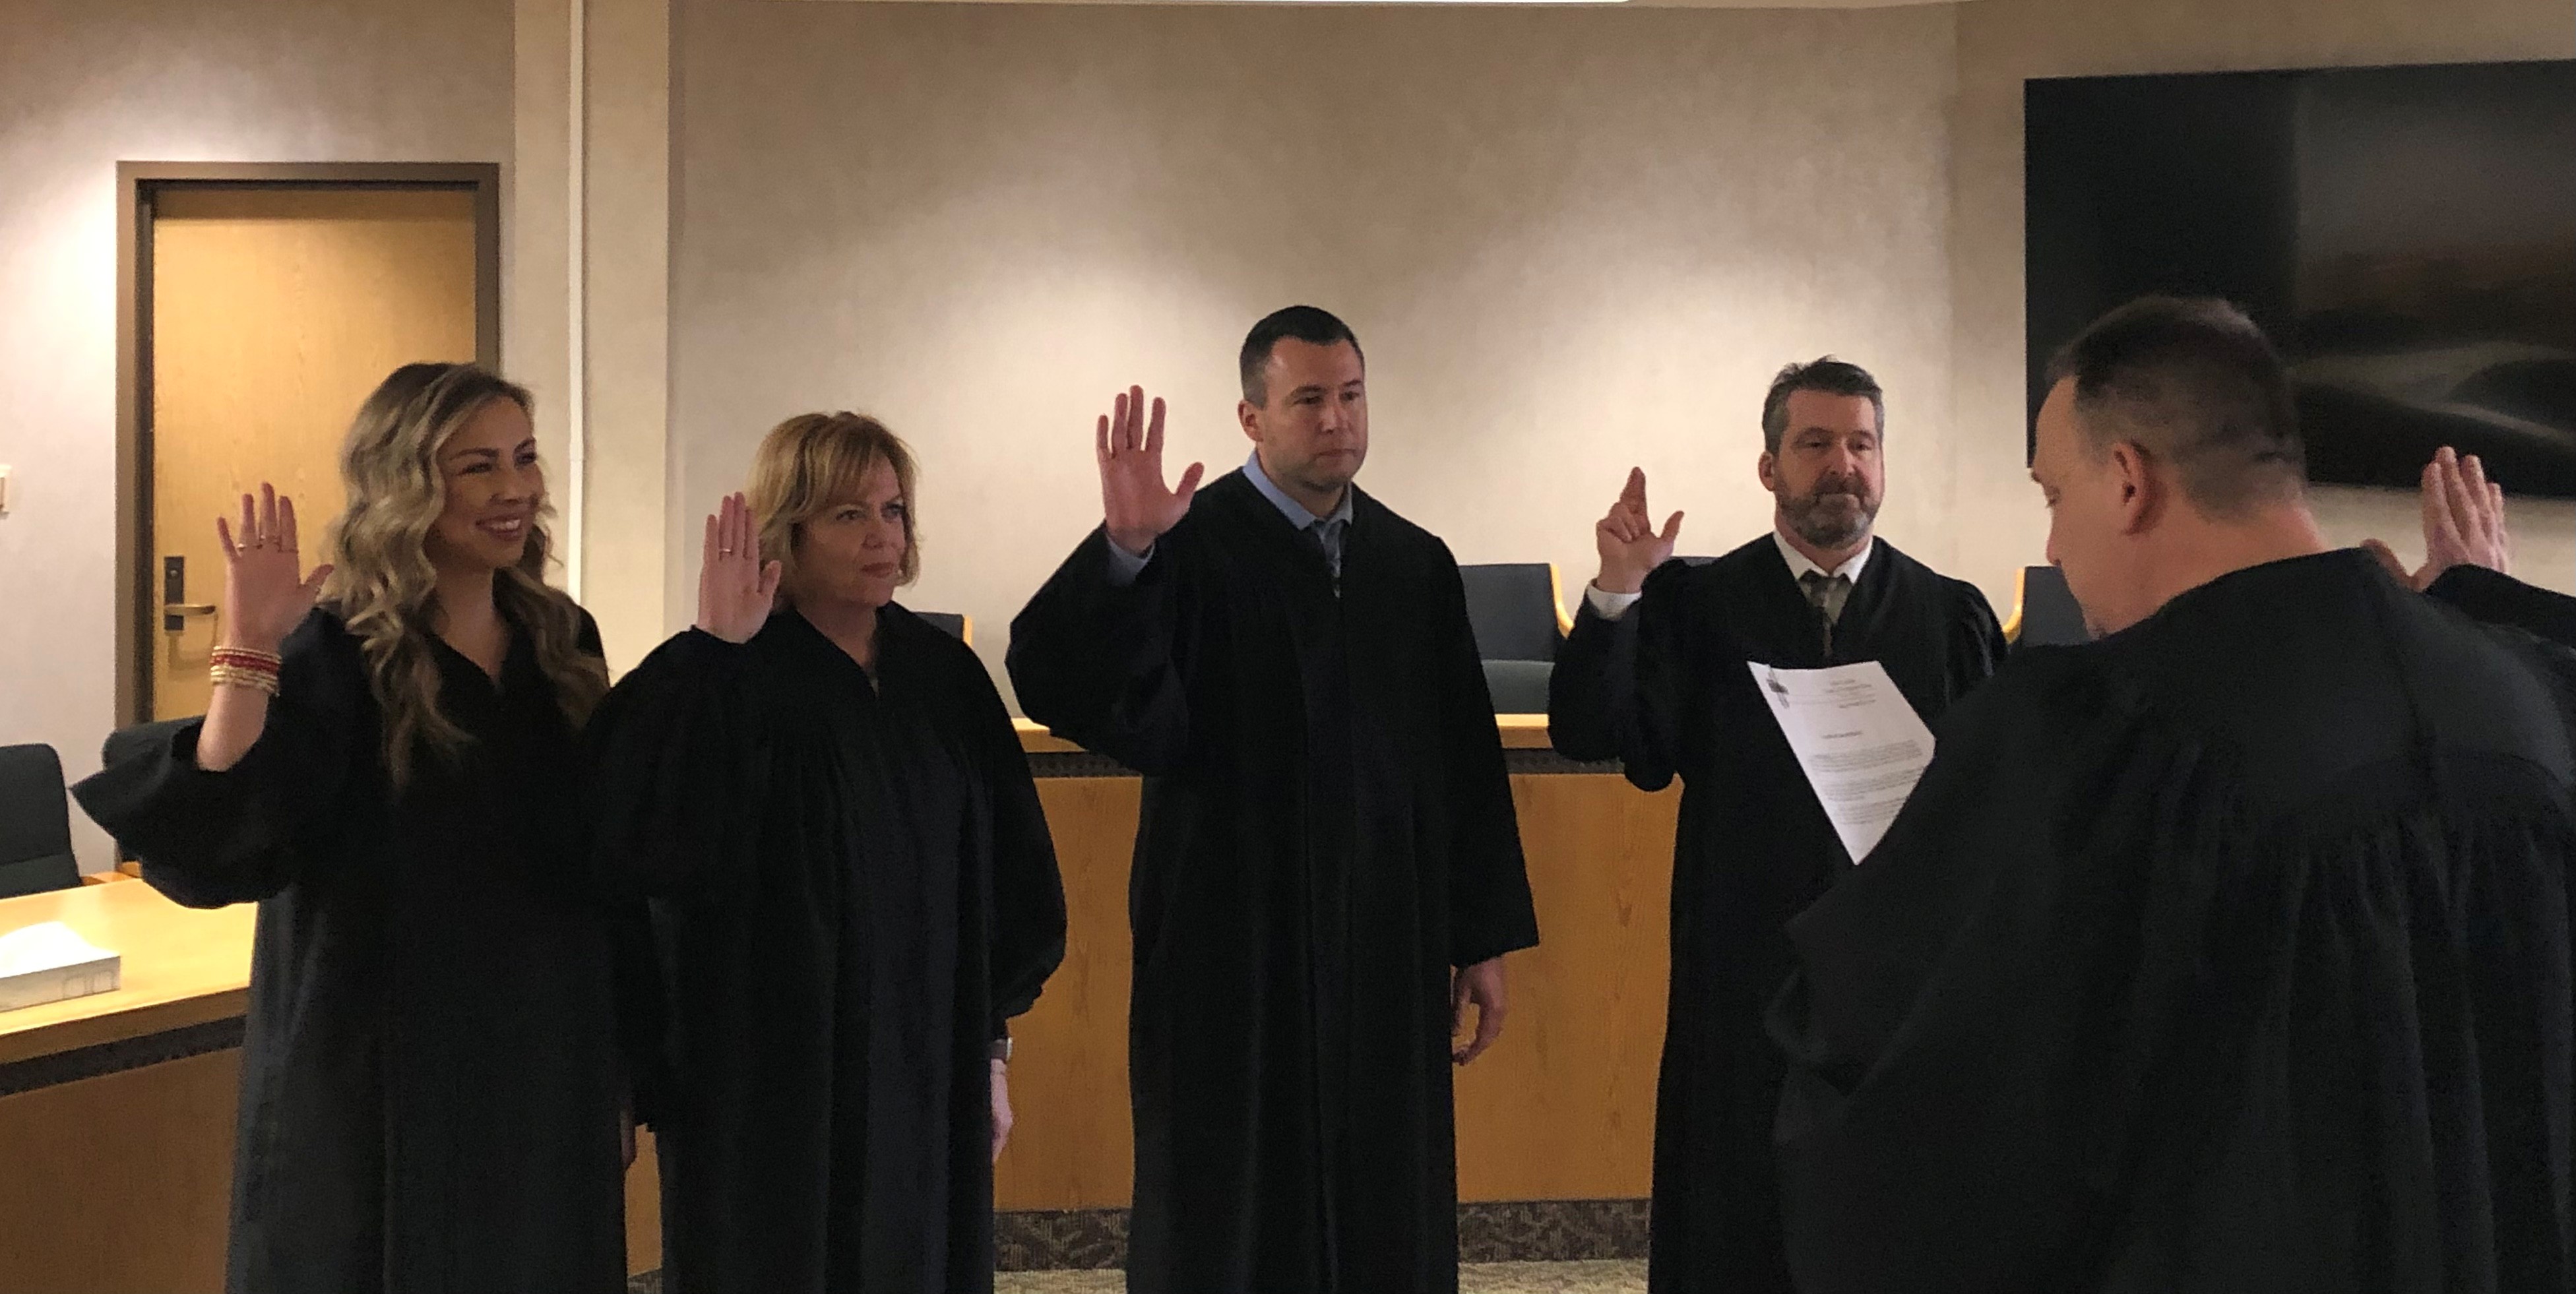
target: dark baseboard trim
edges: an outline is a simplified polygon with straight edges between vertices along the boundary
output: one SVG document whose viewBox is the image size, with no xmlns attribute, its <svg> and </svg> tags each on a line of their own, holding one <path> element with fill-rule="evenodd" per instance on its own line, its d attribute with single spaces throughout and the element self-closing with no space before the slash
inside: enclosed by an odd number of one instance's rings
<svg viewBox="0 0 2576 1294">
<path fill-rule="evenodd" d="M 1459 1210 L 1460 1257 L 1466 1263 L 1643 1259 L 1647 1253 L 1647 1202 L 1641 1199 L 1490 1202 L 1462 1204 Z M 1125 1209 L 1004 1213 L 996 1216 L 997 1268 L 1004 1271 L 1114 1269 L 1124 1262 L 1127 1216 Z"/>
<path fill-rule="evenodd" d="M 1124 1266 L 1129 1217 L 1126 1209 L 1094 1209 L 1090 1210 L 1002 1212 L 995 1216 L 997 1271 L 1108 1270 Z"/>
<path fill-rule="evenodd" d="M 238 1047 L 244 1042 L 246 1018 L 235 1016 L 63 1051 L 0 1065 L 0 1093 L 2 1097 Z"/>
<path fill-rule="evenodd" d="M 1552 1262 L 1644 1259 L 1648 1254 L 1648 1200 L 1639 1199 L 1488 1202 L 1460 1206 L 1460 1261 L 1471 1263 L 1540 1261 Z"/>
<path fill-rule="evenodd" d="M 1029 752 L 1026 757 L 1032 776 L 1039 779 L 1060 778 L 1099 778 L 1140 777 L 1138 773 L 1108 756 L 1084 750 Z"/>
<path fill-rule="evenodd" d="M 1647 1257 L 1648 1202 L 1641 1199 L 1469 1203 L 1459 1206 L 1460 1260 L 1465 1263 L 1544 1261 L 1637 1260 Z M 1007 1212 L 996 1214 L 998 1271 L 1115 1270 L 1124 1264 L 1128 1217 L 1125 1209 Z M 662 1294 L 659 1271 L 632 1277 L 628 1294 Z"/>
<path fill-rule="evenodd" d="M 1504 752 L 1507 772 L 1512 775 L 1623 775 L 1624 764 L 1618 760 L 1598 761 L 1580 761 L 1569 758 L 1549 749 L 1508 749 Z"/>
</svg>

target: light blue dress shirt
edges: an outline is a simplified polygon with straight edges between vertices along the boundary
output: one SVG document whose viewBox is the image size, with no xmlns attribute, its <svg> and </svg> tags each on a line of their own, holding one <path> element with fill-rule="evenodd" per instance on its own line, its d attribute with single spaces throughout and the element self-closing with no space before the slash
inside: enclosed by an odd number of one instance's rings
<svg viewBox="0 0 2576 1294">
<path fill-rule="evenodd" d="M 1242 469 L 1248 481 L 1298 530 L 1314 530 L 1336 581 L 1340 575 L 1345 536 L 1354 514 L 1353 491 L 1347 487 L 1337 507 L 1329 516 L 1317 517 L 1281 490 L 1262 469 L 1256 449 Z M 1122 587 L 1134 582 L 1149 562 L 1153 551 L 1150 546 L 1144 554 L 1131 554 L 1104 535 L 1109 552 L 1111 582 Z"/>
</svg>

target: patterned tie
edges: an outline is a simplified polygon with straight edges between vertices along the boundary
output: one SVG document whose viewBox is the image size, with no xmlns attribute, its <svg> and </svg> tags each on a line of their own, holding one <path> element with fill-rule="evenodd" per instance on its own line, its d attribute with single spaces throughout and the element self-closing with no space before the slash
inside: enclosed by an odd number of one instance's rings
<svg viewBox="0 0 2576 1294">
<path fill-rule="evenodd" d="M 1334 592 L 1339 596 L 1343 542 L 1346 536 L 1346 523 L 1338 519 L 1321 519 L 1300 529 L 1296 535 L 1302 544 L 1324 560 L 1331 578 Z"/>
<path fill-rule="evenodd" d="M 1308 529 L 1316 536 L 1337 581 L 1340 576 L 1346 535 L 1347 522 L 1339 518 L 1328 518 L 1317 522 Z"/>
<path fill-rule="evenodd" d="M 1847 600 L 1852 581 L 1845 575 L 1828 576 L 1820 572 L 1810 571 L 1798 577 L 1803 593 L 1817 617 L 1824 654 L 1829 660 L 1833 654 L 1834 630 L 1841 611 Z"/>
</svg>

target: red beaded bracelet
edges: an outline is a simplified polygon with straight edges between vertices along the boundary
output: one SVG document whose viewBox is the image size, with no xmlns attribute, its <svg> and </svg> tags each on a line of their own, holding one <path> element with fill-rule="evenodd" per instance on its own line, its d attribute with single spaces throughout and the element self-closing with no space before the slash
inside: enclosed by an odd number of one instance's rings
<svg viewBox="0 0 2576 1294">
<path fill-rule="evenodd" d="M 275 654 L 244 648 L 218 647 L 211 652 L 210 663 L 213 667 L 233 668 L 274 675 L 282 670 L 282 659 Z"/>
</svg>

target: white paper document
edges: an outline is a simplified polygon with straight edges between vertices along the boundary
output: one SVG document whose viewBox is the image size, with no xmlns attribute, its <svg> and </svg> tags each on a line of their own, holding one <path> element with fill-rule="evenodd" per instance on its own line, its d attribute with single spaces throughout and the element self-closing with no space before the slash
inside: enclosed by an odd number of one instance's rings
<svg viewBox="0 0 2576 1294">
<path fill-rule="evenodd" d="M 1897 815 L 1933 756 L 1932 734 L 1877 661 L 1819 669 L 1789 669 L 1748 662 L 1751 673 L 1853 861 L 1859 862 L 1874 848 Z"/>
</svg>

